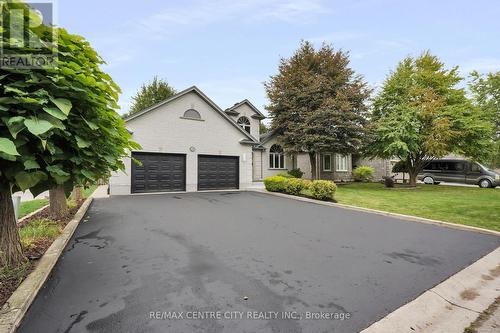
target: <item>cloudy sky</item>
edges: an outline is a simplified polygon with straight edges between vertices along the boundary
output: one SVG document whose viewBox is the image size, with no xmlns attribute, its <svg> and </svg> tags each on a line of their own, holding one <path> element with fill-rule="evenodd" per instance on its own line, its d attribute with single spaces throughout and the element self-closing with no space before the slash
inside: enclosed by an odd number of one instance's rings
<svg viewBox="0 0 500 333">
<path fill-rule="evenodd" d="M 170 1 L 150 0 L 134 1 L 88 0 L 82 1 L 58 0 L 56 10 L 58 24 L 72 32 L 84 36 L 107 62 L 106 69 L 123 90 L 120 102 L 122 113 L 127 111 L 131 98 L 143 82 L 150 81 L 155 74 L 166 80 L 179 91 L 195 84 L 221 107 L 225 108 L 246 97 L 264 112 L 264 106 L 267 102 L 263 82 L 276 73 L 280 58 L 290 56 L 303 38 L 319 45 L 325 41 L 350 53 L 352 67 L 374 87 L 379 86 L 391 69 L 406 55 L 417 55 L 428 48 L 449 66 L 459 65 L 464 74 L 474 69 L 484 72 L 500 69 L 500 2 L 493 0 L 424 0 L 412 1 L 390 0 L 354 0 L 348 1 L 324 0 L 241 0 Z"/>
</svg>

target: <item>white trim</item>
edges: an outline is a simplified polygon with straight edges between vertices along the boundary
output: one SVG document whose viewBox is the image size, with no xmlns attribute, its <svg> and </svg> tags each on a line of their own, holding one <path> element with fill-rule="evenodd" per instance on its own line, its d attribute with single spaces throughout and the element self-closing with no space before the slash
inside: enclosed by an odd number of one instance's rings
<svg viewBox="0 0 500 333">
<path fill-rule="evenodd" d="M 239 126 L 248 133 L 251 133 L 251 123 L 249 119 L 245 116 L 243 115 L 238 118 L 236 122 L 238 125 Z M 240 122 L 240 120 L 243 120 L 247 122 Z M 248 127 L 248 131 L 247 129 Z"/>
<path fill-rule="evenodd" d="M 286 164 L 286 155 L 283 153 L 269 153 L 268 156 L 268 162 L 267 160 L 268 165 L 268 169 L 271 170 L 285 170 L 287 169 Z M 275 155 L 280 156 L 280 155 L 283 156 L 283 166 L 281 167 L 275 168 L 277 167 L 270 167 L 270 162 L 269 158 L 272 154 L 273 158 L 273 162 L 274 161 L 274 157 Z"/>
<path fill-rule="evenodd" d="M 261 119 L 265 119 L 267 117 L 259 111 L 248 99 L 246 99 L 242 101 L 225 110 L 225 112 L 235 112 L 239 114 L 239 113 L 235 111 L 235 109 L 242 105 L 246 103 Z"/>
<path fill-rule="evenodd" d="M 331 172 L 332 170 L 332 154 L 322 154 L 322 171 L 326 171 Z M 328 169 L 325 168 L 325 157 L 328 156 L 330 160 L 329 162 L 330 166 L 330 168 Z"/>
<path fill-rule="evenodd" d="M 335 171 L 340 172 L 347 172 L 348 170 L 348 155 L 334 154 L 336 155 L 335 162 Z M 345 164 L 343 163 L 341 163 L 345 165 L 340 165 L 340 160 L 341 162 L 344 158 L 345 160 Z"/>
<path fill-rule="evenodd" d="M 284 151 L 282 146 L 278 144 L 273 144 L 269 149 L 269 153 L 267 154 L 268 158 L 267 165 L 268 163 L 268 169 L 271 170 L 286 170 L 286 155 Z M 281 149 L 281 153 L 279 153 L 271 152 L 271 148 L 276 145 L 280 147 Z M 275 159 L 276 156 L 278 156 L 278 166 L 281 166 L 279 167 L 274 167 L 276 166 Z M 283 165 L 280 165 L 281 159 L 281 155 L 283 158 Z M 273 164 L 272 162 L 273 167 L 271 167 L 271 155 L 272 156 Z"/>
<path fill-rule="evenodd" d="M 188 120 L 202 121 L 206 121 L 205 120 L 200 118 L 186 117 L 182 116 L 178 118 Z"/>
</svg>

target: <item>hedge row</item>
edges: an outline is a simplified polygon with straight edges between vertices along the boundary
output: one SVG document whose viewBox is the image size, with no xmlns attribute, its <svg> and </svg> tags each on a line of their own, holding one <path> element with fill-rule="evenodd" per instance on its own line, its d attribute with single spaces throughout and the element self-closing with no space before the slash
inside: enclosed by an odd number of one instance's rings
<svg viewBox="0 0 500 333">
<path fill-rule="evenodd" d="M 265 188 L 269 191 L 274 192 L 280 192 L 295 195 L 304 195 L 303 191 L 307 189 L 309 196 L 315 199 L 324 200 L 333 200 L 336 189 L 336 185 L 333 181 L 321 180 L 316 180 L 312 181 L 303 179 L 284 177 L 280 175 L 276 175 L 264 179 Z"/>
</svg>

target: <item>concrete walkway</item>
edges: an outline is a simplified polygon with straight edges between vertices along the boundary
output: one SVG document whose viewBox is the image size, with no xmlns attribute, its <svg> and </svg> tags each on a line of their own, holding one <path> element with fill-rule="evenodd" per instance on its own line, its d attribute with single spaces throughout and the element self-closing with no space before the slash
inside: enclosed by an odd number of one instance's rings
<svg viewBox="0 0 500 333">
<path fill-rule="evenodd" d="M 96 199 L 97 198 L 107 198 L 109 197 L 108 192 L 108 185 L 99 185 L 94 192 L 93 191 L 92 197 Z"/>
</svg>

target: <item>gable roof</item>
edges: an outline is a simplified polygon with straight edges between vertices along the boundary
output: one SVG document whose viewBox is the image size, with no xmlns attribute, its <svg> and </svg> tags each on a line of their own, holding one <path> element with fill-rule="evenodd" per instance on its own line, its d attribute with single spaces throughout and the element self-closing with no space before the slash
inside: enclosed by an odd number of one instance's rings
<svg viewBox="0 0 500 333">
<path fill-rule="evenodd" d="M 225 110 L 224 112 L 228 114 L 237 115 L 239 114 L 236 110 L 238 107 L 244 104 L 247 104 L 256 114 L 251 117 L 253 117 L 259 119 L 264 119 L 267 117 L 259 111 L 248 99 L 244 99 L 244 100 L 240 102 Z"/>
<path fill-rule="evenodd" d="M 150 107 L 138 112 L 128 116 L 124 119 L 126 123 L 127 122 L 141 116 L 158 108 L 163 105 L 167 104 L 187 94 L 193 92 L 195 93 L 214 109 L 225 119 L 233 126 L 243 134 L 254 143 L 258 143 L 258 140 L 251 135 L 242 128 L 233 120 L 217 105 L 209 98 L 198 88 L 196 86 L 192 86 Z"/>
<path fill-rule="evenodd" d="M 261 145 L 272 139 L 278 132 L 278 130 L 276 129 L 272 130 L 270 130 L 267 132 L 260 135 L 260 143 Z"/>
</svg>

